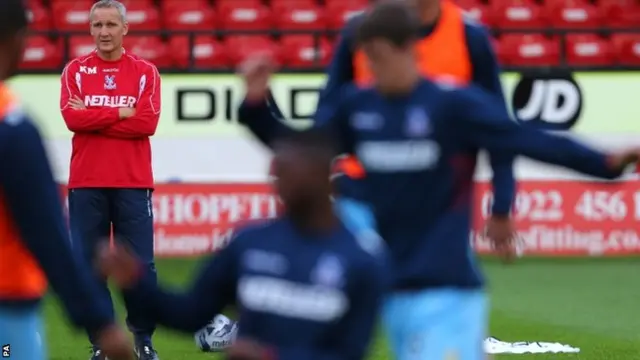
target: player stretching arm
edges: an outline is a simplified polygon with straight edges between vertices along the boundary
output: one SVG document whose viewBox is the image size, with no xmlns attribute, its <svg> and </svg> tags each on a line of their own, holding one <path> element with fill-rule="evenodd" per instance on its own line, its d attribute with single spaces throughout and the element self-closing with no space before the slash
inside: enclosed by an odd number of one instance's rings
<svg viewBox="0 0 640 360">
<path fill-rule="evenodd" d="M 475 86 L 463 89 L 442 86 L 422 78 L 415 62 L 415 39 L 420 25 L 413 12 L 398 2 L 385 2 L 368 12 L 358 30 L 358 42 L 367 56 L 375 82 L 375 87 L 364 89 L 345 87 L 335 105 L 319 107 L 315 120 L 321 126 L 330 127 L 341 141 L 342 150 L 356 154 L 367 173 L 362 185 L 368 190 L 365 201 L 373 207 L 380 234 L 387 242 L 394 266 L 393 292 L 384 304 L 383 317 L 393 351 L 398 359 L 441 359 L 449 357 L 464 360 L 485 359 L 482 343 L 486 334 L 487 302 L 483 278 L 471 253 L 469 235 L 471 226 L 474 164 L 462 160 L 469 148 L 487 148 L 514 155 L 520 154 L 603 178 L 618 177 L 626 164 L 636 159 L 636 150 L 608 156 L 570 139 L 544 133 L 512 122 L 502 102 Z M 264 100 L 270 67 L 267 61 L 256 58 L 245 75 L 247 97 L 240 110 L 241 116 L 251 122 L 277 122 Z"/>
<path fill-rule="evenodd" d="M 497 60 L 492 48 L 490 37 L 485 27 L 469 19 L 459 7 L 447 0 L 405 0 L 420 16 L 421 24 L 416 45 L 419 50 L 416 54 L 420 73 L 430 78 L 445 78 L 459 84 L 473 84 L 481 87 L 504 101 Z M 319 97 L 318 107 L 326 106 L 339 101 L 341 87 L 348 84 L 368 85 L 373 80 L 363 52 L 357 49 L 356 32 L 364 17 L 356 16 L 346 24 L 336 45 L 332 60 L 327 69 L 327 82 Z M 492 215 L 488 223 L 487 234 L 504 257 L 508 258 L 514 255 L 513 226 L 509 214 L 515 191 L 512 155 L 493 151 L 489 155 L 493 175 L 492 182 L 495 196 L 492 208 Z M 369 210 L 353 200 L 361 198 L 364 189 L 359 180 L 366 175 L 355 157 L 345 156 L 338 163 L 337 169 L 344 175 L 336 178 L 339 193 L 338 210 L 343 213 L 342 220 L 347 220 L 359 228 L 374 227 L 372 216 L 365 213 Z M 274 127 L 267 123 L 247 122 L 248 128 L 264 143 L 268 145 L 274 133 Z M 269 95 L 269 105 L 278 117 L 283 118 L 273 98 Z M 475 163 L 477 156 L 477 149 L 469 149 L 466 160 Z M 285 124 L 278 124 L 276 128 L 285 128 Z"/>
<path fill-rule="evenodd" d="M 329 180 L 330 164 L 334 155 L 329 136 L 320 130 L 308 130 L 293 134 L 274 143 L 275 155 L 275 173 L 278 178 L 277 191 L 285 205 L 285 215 L 269 223 L 242 230 L 230 244 L 207 263 L 190 290 L 184 293 L 174 293 L 159 289 L 153 283 L 135 278 L 140 266 L 132 256 L 121 250 L 105 250 L 103 265 L 106 272 L 122 286 L 130 290 L 160 324 L 190 333 L 199 329 L 226 306 L 237 302 L 241 324 L 237 341 L 229 351 L 229 358 L 236 360 L 254 359 L 305 360 L 363 360 L 374 329 L 385 284 L 384 252 L 379 238 L 376 249 L 365 251 L 354 236 L 342 224 L 333 213 L 330 197 L 332 187 Z M 366 239 L 365 244 L 370 246 L 377 241 Z"/>
</svg>

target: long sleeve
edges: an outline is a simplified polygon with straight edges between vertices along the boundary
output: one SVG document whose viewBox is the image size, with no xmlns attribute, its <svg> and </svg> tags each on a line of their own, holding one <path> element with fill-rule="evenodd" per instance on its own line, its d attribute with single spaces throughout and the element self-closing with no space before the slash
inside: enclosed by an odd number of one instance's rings
<svg viewBox="0 0 640 360">
<path fill-rule="evenodd" d="M 228 304 L 232 303 L 235 297 L 235 276 L 236 272 L 235 245 L 239 239 L 235 239 L 225 248 L 211 258 L 203 267 L 195 281 L 187 291 L 178 292 L 163 289 L 151 281 L 147 282 L 143 280 L 137 287 L 126 291 L 137 301 L 146 305 L 150 315 L 160 324 L 173 329 L 191 334 L 203 327 Z M 146 280 L 149 277 L 141 277 Z"/>
<path fill-rule="evenodd" d="M 60 299 L 65 309 L 74 324 L 93 332 L 113 322 L 108 310 L 111 305 L 103 302 L 97 295 L 97 286 L 89 275 L 92 271 L 77 259 L 73 254 L 67 228 L 65 224 L 59 190 L 52 173 L 40 135 L 35 127 L 24 118 L 8 118 L 0 126 L 0 135 L 2 147 L 0 166 L 0 184 L 4 197 L 24 242 L 45 273 L 51 286 Z"/>
<path fill-rule="evenodd" d="M 566 137 L 546 133 L 524 125 L 520 125 L 510 120 L 509 114 L 496 97 L 476 88 L 472 87 L 464 90 L 455 90 L 451 92 L 453 103 L 449 105 L 452 109 L 456 109 L 456 117 L 464 131 L 467 140 L 475 146 L 494 151 L 508 152 L 515 155 L 520 154 L 539 161 L 561 166 L 589 175 L 602 178 L 612 179 L 620 176 L 622 169 L 613 169 L 608 165 L 606 155 L 583 144 Z"/>
<path fill-rule="evenodd" d="M 353 288 L 349 298 L 351 306 L 349 312 L 344 319 L 337 323 L 330 342 L 334 346 L 329 346 L 321 348 L 314 348 L 292 347 L 276 349 L 276 355 L 279 360 L 361 360 L 365 358 L 375 330 L 382 299 L 388 288 L 388 279 L 383 262 L 376 259 L 359 274 L 357 286 Z"/>
<path fill-rule="evenodd" d="M 82 84 L 82 76 L 79 70 L 79 66 L 77 61 L 73 60 L 64 68 L 61 78 L 60 103 L 60 111 L 67 127 L 71 131 L 76 133 L 89 132 L 94 132 L 105 128 L 120 121 L 119 112 L 117 108 L 86 109 L 77 110 L 73 109 L 69 106 L 69 101 L 76 96 L 82 99 L 81 82 Z"/>
<path fill-rule="evenodd" d="M 473 66 L 473 83 L 495 95 L 505 104 L 503 91 L 500 79 L 500 71 L 498 63 L 490 42 L 490 38 L 485 28 L 480 25 L 474 24 L 467 24 L 465 28 L 469 52 Z M 493 171 L 492 183 L 494 192 L 494 200 L 492 213 L 499 215 L 508 215 L 515 195 L 516 187 L 516 181 L 513 171 L 514 155 L 502 152 L 490 151 L 489 155 L 491 167 Z"/>
<path fill-rule="evenodd" d="M 159 73 L 155 66 L 149 64 L 144 74 L 142 74 L 140 81 L 140 92 L 136 109 L 136 114 L 130 118 L 124 119 L 99 131 L 101 134 L 113 137 L 124 138 L 145 138 L 155 134 L 159 121 L 161 109 L 161 81 Z"/>
</svg>

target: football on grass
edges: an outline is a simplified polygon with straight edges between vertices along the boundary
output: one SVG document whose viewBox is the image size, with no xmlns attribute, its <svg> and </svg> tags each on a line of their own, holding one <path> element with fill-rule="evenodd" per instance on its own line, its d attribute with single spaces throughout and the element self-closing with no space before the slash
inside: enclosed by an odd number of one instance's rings
<svg viewBox="0 0 640 360">
<path fill-rule="evenodd" d="M 209 324 L 195 333 L 195 341 L 198 348 L 204 352 L 217 352 L 222 351 L 230 346 L 235 339 L 238 331 L 238 323 L 223 315 L 217 315 Z"/>
</svg>

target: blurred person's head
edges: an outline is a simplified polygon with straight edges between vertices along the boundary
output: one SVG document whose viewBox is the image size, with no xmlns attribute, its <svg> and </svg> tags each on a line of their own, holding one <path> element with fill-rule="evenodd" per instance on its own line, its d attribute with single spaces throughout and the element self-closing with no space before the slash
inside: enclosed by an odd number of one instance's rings
<svg viewBox="0 0 640 360">
<path fill-rule="evenodd" d="M 126 8 L 121 2 L 114 0 L 100 0 L 93 5 L 90 11 L 90 32 L 95 41 L 98 53 L 101 57 L 107 60 L 114 60 L 119 58 L 122 53 L 123 39 L 128 31 L 128 24 L 126 20 Z"/>
<path fill-rule="evenodd" d="M 0 6 L 0 81 L 5 80 L 15 74 L 23 55 L 28 25 L 27 11 L 23 0 L 1 0 Z"/>
<path fill-rule="evenodd" d="M 430 23 L 434 22 L 439 14 L 440 4 L 441 0 L 394 0 L 403 3 L 411 7 L 417 11 L 419 16 L 423 23 Z M 387 0 L 379 0 L 380 3 Z"/>
<path fill-rule="evenodd" d="M 377 88 L 384 93 L 391 93 L 402 92 L 414 84 L 419 74 L 416 61 L 415 44 L 419 36 L 421 25 L 420 19 L 412 8 L 403 1 L 382 1 L 377 4 L 366 14 L 357 31 L 357 44 L 365 54 Z"/>
<path fill-rule="evenodd" d="M 330 180 L 331 166 L 336 150 L 331 134 L 325 131 L 317 129 L 310 129 L 291 133 L 279 138 L 274 143 L 273 175 L 277 178 L 275 185 L 277 192 L 284 204 L 286 213 L 297 220 L 308 223 L 313 221 L 312 217 L 318 215 L 327 215 L 332 209 L 330 197 L 332 193 L 332 185 Z"/>
</svg>

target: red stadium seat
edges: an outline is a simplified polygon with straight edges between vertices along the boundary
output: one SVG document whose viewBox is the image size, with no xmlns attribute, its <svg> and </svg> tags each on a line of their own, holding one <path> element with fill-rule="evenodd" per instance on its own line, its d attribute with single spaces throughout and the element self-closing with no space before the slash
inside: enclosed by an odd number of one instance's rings
<svg viewBox="0 0 640 360">
<path fill-rule="evenodd" d="M 312 5 L 318 5 L 314 0 L 271 0 L 270 5 L 273 11 L 278 11 L 282 9 L 296 8 L 300 6 L 304 7 Z"/>
<path fill-rule="evenodd" d="M 348 20 L 361 13 L 368 6 L 365 4 L 353 3 L 346 1 L 343 3 L 337 2 L 333 5 L 328 4 L 326 8 L 327 10 L 327 24 L 330 29 L 342 29 Z"/>
<path fill-rule="evenodd" d="M 214 29 L 216 24 L 216 14 L 212 8 L 205 4 L 206 5 L 191 1 L 184 2 L 179 2 L 163 7 L 164 19 L 165 27 L 170 30 L 207 30 Z"/>
<path fill-rule="evenodd" d="M 599 6 L 603 15 L 605 25 L 609 27 L 620 28 L 628 28 L 637 27 L 640 22 L 640 2 L 636 0 L 602 0 Z"/>
<path fill-rule="evenodd" d="M 594 34 L 570 34 L 566 36 L 566 60 L 569 65 L 578 66 L 605 66 L 614 64 L 614 54 L 611 44 L 603 38 Z"/>
<path fill-rule="evenodd" d="M 519 29 L 544 28 L 547 24 L 547 20 L 544 16 L 541 6 L 529 0 L 515 0 L 502 3 L 498 3 L 493 6 L 493 14 L 496 26 L 500 28 L 513 29 Z"/>
<path fill-rule="evenodd" d="M 150 3 L 146 3 L 144 0 L 140 2 L 133 2 L 127 6 L 127 19 L 133 31 L 139 30 L 140 31 L 147 31 L 160 30 L 161 26 L 160 17 L 158 9 Z"/>
<path fill-rule="evenodd" d="M 237 0 L 233 2 L 223 2 L 217 6 L 220 23 L 224 29 L 233 30 L 269 30 L 272 25 L 271 12 L 266 6 L 250 2 L 244 2 L 241 0 Z"/>
<path fill-rule="evenodd" d="M 466 15 L 478 22 L 488 26 L 493 26 L 493 15 L 489 6 L 479 1 L 473 0 L 464 0 L 462 1 L 458 1 L 457 5 L 465 11 Z"/>
<path fill-rule="evenodd" d="M 556 0 L 547 2 L 545 11 L 552 27 L 570 29 L 589 28 L 594 29 L 601 25 L 602 21 L 602 15 L 596 6 L 591 4 L 584 0 Z"/>
<path fill-rule="evenodd" d="M 217 41 L 213 36 L 201 35 L 194 38 L 193 54 L 194 58 L 194 66 L 203 68 L 218 67 L 229 67 L 231 64 L 227 51 L 222 43 Z M 172 60 L 174 65 L 181 68 L 186 68 L 190 65 L 189 61 L 191 49 L 189 45 L 189 40 L 187 36 L 176 36 L 170 39 L 169 44 L 171 51 Z"/>
<path fill-rule="evenodd" d="M 258 35 L 243 35 L 239 36 L 230 36 L 225 39 L 225 46 L 228 50 L 233 65 L 237 65 L 252 54 L 259 53 L 268 53 L 272 55 L 275 62 L 280 64 L 280 49 L 276 43 L 273 40 L 266 36 Z"/>
<path fill-rule="evenodd" d="M 66 31 L 88 31 L 90 27 L 89 25 L 90 21 L 89 16 L 91 5 L 91 3 L 86 1 L 57 1 L 52 4 L 52 13 L 54 26 L 59 30 Z"/>
<path fill-rule="evenodd" d="M 29 21 L 29 28 L 33 30 L 42 31 L 50 30 L 52 23 L 52 18 L 46 8 L 37 2 L 31 1 L 29 5 L 29 9 L 27 14 Z"/>
<path fill-rule="evenodd" d="M 320 7 L 312 4 L 306 5 L 297 4 L 289 7 L 282 5 L 283 7 L 275 11 L 274 12 L 275 27 L 282 30 L 318 30 L 326 28 L 326 20 L 324 10 Z"/>
<path fill-rule="evenodd" d="M 560 44 L 558 40 L 554 38 L 551 39 L 539 34 L 510 34 L 502 36 L 499 42 L 499 53 L 503 64 L 513 66 L 554 66 L 560 64 Z"/>
<path fill-rule="evenodd" d="M 640 66 L 640 34 L 615 34 L 610 37 L 615 51 L 617 61 L 620 65 L 631 66 Z"/>
<path fill-rule="evenodd" d="M 26 45 L 20 65 L 20 69 L 27 69 L 32 70 L 39 69 L 44 70 L 57 68 L 61 66 L 62 56 L 57 46 L 45 37 L 39 36 L 29 37 Z"/>
<path fill-rule="evenodd" d="M 284 64 L 293 67 L 311 67 L 321 65 L 327 65 L 331 59 L 332 49 L 332 44 L 326 39 L 320 39 L 317 49 L 314 37 L 309 35 L 289 35 L 282 37 L 281 44 L 286 51 L 283 51 L 283 60 Z"/>
<path fill-rule="evenodd" d="M 369 0 L 325 0 L 326 7 L 329 8 L 334 8 L 343 6 L 347 6 L 351 7 L 353 6 L 358 7 L 362 9 L 366 8 L 369 4 Z"/>
<path fill-rule="evenodd" d="M 166 45 L 160 38 L 153 36 L 129 36 L 125 38 L 124 47 L 132 53 L 142 58 L 151 62 L 159 68 L 166 68 L 171 66 L 172 62 Z"/>
<path fill-rule="evenodd" d="M 71 59 L 89 54 L 96 49 L 95 40 L 90 36 L 72 36 L 69 40 L 69 58 Z"/>
</svg>

